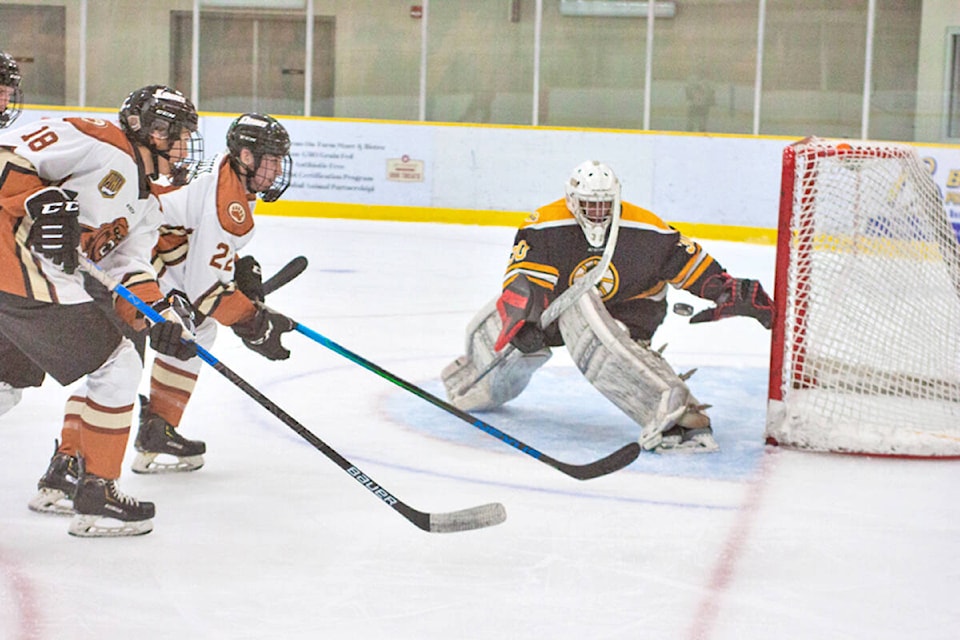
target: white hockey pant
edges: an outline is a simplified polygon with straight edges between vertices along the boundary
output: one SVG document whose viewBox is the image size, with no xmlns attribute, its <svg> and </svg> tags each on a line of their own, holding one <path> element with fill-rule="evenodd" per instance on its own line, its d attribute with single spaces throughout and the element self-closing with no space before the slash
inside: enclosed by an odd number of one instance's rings
<svg viewBox="0 0 960 640">
<path fill-rule="evenodd" d="M 640 444 L 647 450 L 659 446 L 662 432 L 675 424 L 686 411 L 688 405 L 697 404 L 687 386 L 658 352 L 632 340 L 627 330 L 609 315 L 596 290 L 591 289 L 560 315 L 559 328 L 573 360 L 590 383 L 627 415 L 641 426 Z"/>
<path fill-rule="evenodd" d="M 129 413 L 117 414 L 111 419 L 107 419 L 108 414 L 103 413 L 96 419 L 88 420 L 84 412 L 84 419 L 96 426 L 107 429 L 125 429 L 130 427 L 132 415 L 132 405 L 135 403 L 142 373 L 142 364 L 135 345 L 125 336 L 104 363 L 96 370 L 85 376 L 71 395 L 87 398 L 87 407 L 99 407 L 112 408 L 131 407 Z"/>
<path fill-rule="evenodd" d="M 552 355 L 549 347 L 530 354 L 525 354 L 516 349 L 510 349 L 506 356 L 507 346 L 499 354 L 492 349 L 500 333 L 502 324 L 496 309 L 496 298 L 482 308 L 469 323 L 466 332 L 466 354 L 461 356 L 444 368 L 442 375 L 448 399 L 452 404 L 464 411 L 487 410 L 497 408 L 517 397 L 527 386 L 534 372 L 542 366 Z M 493 368 L 478 381 L 477 380 L 492 364 Z"/>
</svg>

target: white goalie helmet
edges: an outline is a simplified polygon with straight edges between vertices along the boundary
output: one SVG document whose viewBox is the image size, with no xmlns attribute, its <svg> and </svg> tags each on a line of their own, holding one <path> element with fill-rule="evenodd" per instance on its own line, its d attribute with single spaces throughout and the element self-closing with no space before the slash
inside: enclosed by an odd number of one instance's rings
<svg viewBox="0 0 960 640">
<path fill-rule="evenodd" d="M 604 246 L 607 232 L 615 211 L 620 205 L 620 182 L 610 167 L 597 160 L 583 162 L 575 168 L 565 186 L 566 205 L 580 225 L 589 244 L 594 247 Z"/>
</svg>

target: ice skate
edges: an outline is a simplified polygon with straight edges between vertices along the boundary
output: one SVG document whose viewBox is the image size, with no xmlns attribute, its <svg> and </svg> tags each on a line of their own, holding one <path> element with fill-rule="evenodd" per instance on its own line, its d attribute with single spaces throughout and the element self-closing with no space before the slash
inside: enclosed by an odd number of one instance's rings
<svg viewBox="0 0 960 640">
<path fill-rule="evenodd" d="M 133 498 L 120 492 L 115 481 L 107 479 L 91 474 L 82 474 L 74 499 L 75 514 L 67 531 L 72 535 L 82 537 L 112 537 L 144 535 L 153 529 L 152 519 L 155 513 L 154 502 L 140 502 Z"/>
<path fill-rule="evenodd" d="M 135 441 L 136 456 L 132 465 L 132 470 L 137 473 L 150 474 L 194 471 L 201 468 L 204 463 L 205 443 L 198 440 L 189 440 L 180 435 L 175 428 L 158 415 L 149 412 L 149 402 L 141 396 L 140 424 Z"/>
<path fill-rule="evenodd" d="M 38 493 L 27 503 L 30 509 L 37 512 L 61 515 L 70 515 L 74 513 L 73 501 L 76 490 L 79 474 L 77 458 L 58 451 L 59 443 L 55 440 L 55 449 L 47 470 L 38 482 Z"/>
<path fill-rule="evenodd" d="M 719 446 L 713 436 L 712 429 L 709 417 L 703 412 L 709 405 L 691 405 L 676 424 L 662 433 L 662 441 L 653 451 L 657 453 L 685 454 L 696 453 L 711 453 L 719 451 Z"/>
</svg>

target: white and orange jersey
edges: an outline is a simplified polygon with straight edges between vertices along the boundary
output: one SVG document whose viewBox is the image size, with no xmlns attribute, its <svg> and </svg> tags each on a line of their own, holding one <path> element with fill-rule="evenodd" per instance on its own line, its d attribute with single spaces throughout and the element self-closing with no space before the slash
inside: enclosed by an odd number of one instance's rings
<svg viewBox="0 0 960 640">
<path fill-rule="evenodd" d="M 231 167 L 228 153 L 222 153 L 205 163 L 187 186 L 159 193 L 164 217 L 154 255 L 154 266 L 160 277 L 161 288 L 165 292 L 176 290 L 184 293 L 203 318 L 212 317 L 222 324 L 229 325 L 250 318 L 255 311 L 252 302 L 234 286 L 234 264 L 238 253 L 252 238 L 254 230 L 253 209 L 257 196 L 248 193 L 242 181 Z"/>
<path fill-rule="evenodd" d="M 24 209 L 24 201 L 37 190 L 51 184 L 75 193 L 80 206 L 79 220 L 82 228 L 81 248 L 86 255 L 149 303 L 161 297 L 150 258 L 161 217 L 158 199 L 151 192 L 133 147 L 116 123 L 93 118 L 66 118 L 40 121 L 0 133 L 0 290 L 41 301 L 72 304 L 90 301 L 80 273 L 68 274 L 45 257 L 31 252 L 25 243 L 33 221 Z"/>
</svg>

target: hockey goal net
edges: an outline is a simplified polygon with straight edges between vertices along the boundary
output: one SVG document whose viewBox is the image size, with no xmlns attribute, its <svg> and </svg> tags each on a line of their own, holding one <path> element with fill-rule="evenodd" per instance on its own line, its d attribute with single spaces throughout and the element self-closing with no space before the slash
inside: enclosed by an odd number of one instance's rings
<svg viewBox="0 0 960 640">
<path fill-rule="evenodd" d="M 775 286 L 776 321 L 773 329 L 766 442 L 810 450 L 910 457 L 960 457 L 960 245 L 944 209 L 942 198 L 927 168 L 911 147 L 866 141 L 846 142 L 808 138 L 784 149 Z"/>
</svg>

